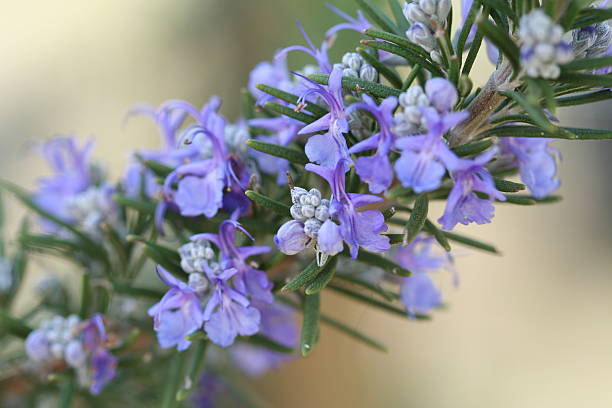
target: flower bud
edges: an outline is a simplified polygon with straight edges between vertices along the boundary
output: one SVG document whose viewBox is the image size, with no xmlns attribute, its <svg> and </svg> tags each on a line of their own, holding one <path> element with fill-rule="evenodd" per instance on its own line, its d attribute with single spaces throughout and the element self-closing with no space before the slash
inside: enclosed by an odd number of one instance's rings
<svg viewBox="0 0 612 408">
<path fill-rule="evenodd" d="M 321 222 L 315 218 L 309 218 L 304 224 L 304 232 L 308 237 L 312 238 L 316 238 L 319 230 L 321 226 Z"/>
<path fill-rule="evenodd" d="M 293 218 L 298 221 L 303 221 L 307 219 L 308 218 L 303 216 L 302 211 L 301 212 L 302 206 L 299 204 L 295 204 L 290 207 L 290 213 Z"/>
<path fill-rule="evenodd" d="M 304 250 L 309 239 L 304 232 L 304 224 L 301 223 L 295 220 L 290 220 L 282 225 L 274 237 L 274 242 L 282 253 L 289 255 L 294 255 Z"/>
<path fill-rule="evenodd" d="M 301 211 L 302 211 L 302 215 L 307 218 L 311 218 L 314 217 L 315 213 L 315 209 L 313 205 L 307 204 L 309 205 L 303 205 Z"/>
<path fill-rule="evenodd" d="M 350 52 L 351 53 L 346 53 L 342 58 L 342 64 L 351 69 L 358 72 L 360 68 L 364 62 L 363 58 L 358 53 Z"/>
<path fill-rule="evenodd" d="M 315 218 L 321 221 L 322 222 L 326 221 L 329 217 L 330 216 L 328 207 L 323 205 L 319 205 L 316 209 L 315 214 Z"/>
<path fill-rule="evenodd" d="M 434 36 L 430 28 L 423 24 L 419 23 L 414 23 L 406 32 L 406 36 L 410 41 L 423 47 L 427 51 L 431 51 L 437 47 L 437 44 Z"/>
<path fill-rule="evenodd" d="M 378 81 L 378 73 L 376 69 L 372 66 L 367 64 L 363 64 L 359 73 L 359 78 L 360 78 L 367 81 L 376 82 Z"/>
<path fill-rule="evenodd" d="M 432 106 L 435 107 L 438 112 L 443 113 L 450 111 L 456 103 L 458 99 L 457 91 L 451 82 L 442 78 L 433 78 L 428 80 L 425 87 L 425 91 Z"/>
<path fill-rule="evenodd" d="M 349 68 L 344 68 L 342 72 L 344 77 L 348 77 L 359 78 L 358 70 L 357 72 L 356 70 Z"/>
</svg>

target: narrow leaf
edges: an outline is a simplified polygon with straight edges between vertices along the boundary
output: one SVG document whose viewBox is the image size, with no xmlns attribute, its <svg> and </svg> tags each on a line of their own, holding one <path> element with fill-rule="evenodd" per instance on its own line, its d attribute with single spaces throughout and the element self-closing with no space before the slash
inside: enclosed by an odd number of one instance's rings
<svg viewBox="0 0 612 408">
<path fill-rule="evenodd" d="M 461 157 L 471 156 L 482 152 L 486 150 L 492 146 L 493 142 L 489 140 L 479 140 L 471 143 L 452 148 L 453 152 L 457 155 Z"/>
<path fill-rule="evenodd" d="M 240 338 L 249 344 L 260 347 L 265 348 L 272 351 L 289 354 L 290 354 L 296 351 L 293 348 L 285 346 L 263 335 L 259 334 L 254 334 L 256 335 Z"/>
<path fill-rule="evenodd" d="M 300 348 L 302 356 L 307 356 L 313 349 L 317 341 L 319 326 L 318 326 L 320 310 L 320 294 L 318 294 L 304 296 L 303 301 L 303 322 L 301 336 Z"/>
<path fill-rule="evenodd" d="M 32 329 L 23 322 L 9 315 L 6 309 L 0 308 L 0 329 L 3 333 L 7 333 L 20 338 L 24 339 L 28 336 Z"/>
<path fill-rule="evenodd" d="M 558 82 L 568 84 L 575 86 L 585 86 L 599 89 L 604 88 L 612 88 L 612 75 L 599 75 L 583 73 L 567 72 L 562 72 L 560 76 L 554 81 Z"/>
<path fill-rule="evenodd" d="M 385 51 L 399 56 L 407 60 L 413 65 L 419 65 L 423 68 L 431 72 L 433 76 L 440 77 L 445 76 L 439 67 L 422 56 L 410 50 L 388 42 L 377 41 L 373 40 L 362 40 L 360 43 L 369 47 Z"/>
<path fill-rule="evenodd" d="M 351 77 L 342 77 L 342 84 L 343 88 L 349 91 L 362 91 L 376 97 L 383 98 L 390 96 L 398 96 L 401 92 L 400 90 L 394 89 L 378 83 Z M 310 74 L 308 77 L 317 82 L 324 85 L 328 84 L 329 75 L 323 74 Z"/>
<path fill-rule="evenodd" d="M 285 204 L 279 202 L 261 194 L 251 190 L 247 190 L 245 193 L 248 198 L 255 203 L 260 206 L 275 212 L 276 213 L 283 216 L 290 216 L 289 210 L 289 206 Z"/>
<path fill-rule="evenodd" d="M 381 28 L 386 31 L 394 33 L 400 35 L 402 34 L 401 30 L 393 23 L 391 19 L 382 12 L 378 7 L 373 5 L 367 0 L 356 0 L 357 3 L 363 10 L 372 20 L 375 23 Z"/>
<path fill-rule="evenodd" d="M 393 274 L 406 277 L 411 275 L 410 271 L 387 258 L 382 255 L 375 253 L 366 251 L 361 249 L 358 254 L 357 259 L 361 262 L 373 266 L 380 268 Z M 345 249 L 341 254 L 345 256 L 350 257 L 350 253 Z"/>
<path fill-rule="evenodd" d="M 430 55 L 424 48 L 417 44 L 411 42 L 403 35 L 396 35 L 388 32 L 384 32 L 369 28 L 364 33 L 368 36 L 372 38 L 381 39 L 394 44 L 400 47 L 405 49 L 410 52 L 416 54 L 429 61 L 431 60 Z"/>
<path fill-rule="evenodd" d="M 317 118 L 302 112 L 298 112 L 291 108 L 277 103 L 271 102 L 267 102 L 264 107 L 268 110 L 278 114 L 286 116 L 297 120 L 301 122 L 309 124 L 317 120 Z"/>
<path fill-rule="evenodd" d="M 334 276 L 336 268 L 337 262 L 338 257 L 333 257 L 326 264 L 323 269 L 313 281 L 306 287 L 305 291 L 306 295 L 310 295 L 318 293 L 327 286 Z"/>
<path fill-rule="evenodd" d="M 566 106 L 570 106 L 579 105 L 597 102 L 610 99 L 612 98 L 612 92 L 607 89 L 598 91 L 565 97 L 561 97 L 556 99 L 557 105 L 562 107 Z"/>
<path fill-rule="evenodd" d="M 612 66 L 612 57 L 608 56 L 608 57 L 593 58 L 583 59 L 577 59 L 571 62 L 561 66 L 562 70 L 566 71 L 585 70 L 590 70 L 599 68 L 603 68 L 607 67 Z"/>
<path fill-rule="evenodd" d="M 378 300 L 360 293 L 334 283 L 330 283 L 327 287 L 348 297 L 379 309 L 405 318 L 409 318 L 408 314 L 403 308 L 384 302 Z M 416 319 L 423 320 L 429 320 L 431 317 L 424 315 L 415 315 Z"/>
<path fill-rule="evenodd" d="M 479 249 L 496 254 L 499 254 L 498 250 L 492 245 L 455 233 L 447 231 L 442 232 L 445 234 L 447 238 L 451 240 L 462 244 L 468 246 Z"/>
<path fill-rule="evenodd" d="M 509 35 L 499 27 L 493 24 L 487 19 L 482 16 L 477 18 L 477 24 L 481 32 L 499 49 L 512 65 L 515 76 L 520 71 L 519 50 L 517 46 Z"/>
<path fill-rule="evenodd" d="M 407 20 L 399 3 L 398 0 L 389 0 L 389 5 L 392 12 L 398 28 L 401 33 L 405 33 L 411 25 Z"/>
<path fill-rule="evenodd" d="M 499 191 L 504 192 L 512 192 L 512 193 L 520 191 L 525 189 L 527 187 L 523 184 L 514 182 L 497 178 L 494 179 L 495 183 L 495 186 Z"/>
<path fill-rule="evenodd" d="M 418 234 L 422 229 L 425 224 L 427 217 L 429 201 L 427 194 L 422 194 L 417 197 L 409 219 L 408 220 L 405 227 L 406 231 L 404 240 L 403 245 L 408 245 Z"/>
<path fill-rule="evenodd" d="M 145 252 L 152 260 L 178 277 L 184 277 L 185 273 L 180 266 L 180 256 L 176 250 L 161 245 L 148 240 L 146 238 L 132 235 L 128 235 L 127 240 L 131 242 L 139 242 L 145 245 Z"/>
<path fill-rule="evenodd" d="M 257 84 L 256 88 L 270 95 L 297 106 L 299 97 L 295 95 L 270 86 L 263 84 Z M 326 109 L 314 103 L 309 102 L 305 101 L 305 109 L 310 112 L 315 116 L 320 117 L 328 113 Z"/>
<path fill-rule="evenodd" d="M 296 149 L 275 144 L 252 139 L 246 141 L 247 145 L 255 150 L 277 157 L 285 159 L 293 163 L 300 164 L 305 164 L 309 163 L 308 157 L 302 152 Z"/>
<path fill-rule="evenodd" d="M 313 260 L 299 274 L 284 286 L 281 290 L 284 291 L 292 291 L 297 290 L 313 281 L 322 271 L 325 266 L 318 266 L 316 260 Z"/>
<path fill-rule="evenodd" d="M 339 321 L 322 313 L 320 315 L 320 321 L 333 327 L 353 338 L 361 342 L 378 350 L 385 352 L 387 351 L 387 347 L 378 341 Z M 279 300 L 299 311 L 300 307 L 292 300 L 280 296 Z"/>
</svg>

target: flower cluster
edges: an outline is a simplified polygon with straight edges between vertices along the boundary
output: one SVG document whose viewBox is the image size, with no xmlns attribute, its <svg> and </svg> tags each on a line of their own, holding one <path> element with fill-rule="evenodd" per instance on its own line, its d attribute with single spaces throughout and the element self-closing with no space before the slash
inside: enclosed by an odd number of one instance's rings
<svg viewBox="0 0 612 408">
<path fill-rule="evenodd" d="M 66 318 L 57 315 L 42 322 L 39 328 L 31 332 L 25 342 L 26 354 L 36 364 L 49 366 L 53 362 L 62 361 L 76 370 L 81 385 L 88 387 L 93 394 L 98 394 L 109 381 L 115 376 L 117 363 L 117 359 L 107 349 L 111 345 L 101 315 L 96 315 L 85 321 L 81 321 L 77 315 L 71 315 Z"/>
<path fill-rule="evenodd" d="M 306 43 L 278 50 L 272 60 L 258 63 L 250 73 L 244 95 L 245 113 L 231 122 L 222 115 L 218 96 L 199 106 L 173 99 L 158 106 L 137 105 L 128 114 L 151 117 L 162 136 L 159 148 L 134 151 L 120 180 L 113 184 L 91 160 L 92 143 L 79 144 L 74 138 L 58 137 L 40 145 L 53 173 L 40 178 L 32 195 L 5 181 L 0 183 L 36 213 L 40 227 L 23 222 L 17 240 L 0 240 L 0 329 L 23 341 L 28 360 L 18 368 L 34 369 L 41 384 L 52 373 L 47 387 L 61 389 L 69 406 L 73 379 L 101 398 L 101 405 L 134 405 L 130 398 L 151 395 L 152 402 L 182 400 L 193 390 L 195 405 L 216 406 L 235 401 L 223 372 L 229 364 L 254 377 L 294 359 L 297 349 L 307 356 L 319 339 L 319 322 L 327 323 L 372 347 L 384 349 L 376 340 L 320 312 L 320 293 L 328 288 L 411 319 L 431 314 L 443 304 L 439 270 L 449 271 L 453 285 L 459 282 L 452 263 L 457 243 L 493 253 L 496 247 L 453 231 L 456 226 L 491 223 L 498 203 L 538 205 L 556 201 L 558 152 L 551 144 L 553 137 L 571 140 L 612 138 L 609 131 L 561 126 L 555 116 L 556 107 L 609 99 L 612 82 L 609 75 L 612 35 L 605 2 L 586 9 L 575 4 L 563 11 L 551 2 L 545 9 L 515 2 L 508 8 L 467 0 L 462 3 L 463 25 L 452 28 L 451 0 L 419 0 L 393 5 L 393 19 L 371 4 L 351 15 L 329 5 L 342 21 L 327 30 L 318 47 L 299 25 Z M 82 275 L 80 296 L 49 273 L 35 289 L 41 299 L 21 319 L 8 314 L 23 279 L 28 254 L 57 256 L 71 261 Z M 495 68 L 487 82 L 479 85 L 469 74 L 484 38 Z M 338 35 L 348 29 L 366 36 L 357 52 L 328 53 Z M 296 50 L 313 57 L 314 65 L 290 68 L 286 56 Z M 146 376 L 146 385 L 158 381 L 164 396 L 138 384 Z M 114 377 L 116 386 L 128 385 L 103 394 L 102 388 Z M 10 257 L 1 243 L 19 246 Z M 299 313 L 304 314 L 301 334 L 295 322 Z"/>
<path fill-rule="evenodd" d="M 522 17 L 520 23 L 519 37 L 523 44 L 521 48 L 521 61 L 528 76 L 550 79 L 556 79 L 560 74 L 560 65 L 570 62 L 574 57 L 571 46 L 562 40 L 563 32 L 562 27 L 554 23 L 549 16 L 539 9 L 535 9 L 529 14 Z"/>
<path fill-rule="evenodd" d="M 441 63 L 442 59 L 437 41 L 437 31 L 444 28 L 446 20 L 451 10 L 451 0 L 421 0 L 412 2 L 406 2 L 403 9 L 404 14 L 411 26 L 406 32 L 406 37 L 412 42 L 419 45 L 429 52 L 431 58 L 434 62 Z"/>
</svg>

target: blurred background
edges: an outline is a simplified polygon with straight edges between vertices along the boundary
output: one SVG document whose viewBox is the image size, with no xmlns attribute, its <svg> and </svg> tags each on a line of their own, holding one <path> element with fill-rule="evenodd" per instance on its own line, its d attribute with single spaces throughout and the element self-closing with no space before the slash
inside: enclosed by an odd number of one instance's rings
<svg viewBox="0 0 612 408">
<path fill-rule="evenodd" d="M 431 322 L 412 322 L 389 316 L 326 292 L 323 298 L 324 311 L 385 342 L 391 350 L 386 355 L 372 350 L 324 326 L 316 352 L 256 381 L 255 385 L 272 407 L 534 407 L 608 407 L 612 405 L 612 221 L 611 210 L 612 142 L 555 142 L 564 158 L 560 168 L 564 201 L 550 206 L 524 207 L 498 204 L 494 224 L 470 228 L 467 233 L 495 243 L 503 251 L 503 258 L 461 249 L 456 265 L 462 278 L 459 287 L 444 290 L 448 309 L 437 312 Z M 46 171 L 43 161 L 31 153 L 31 144 L 59 133 L 76 133 L 81 139 L 96 138 L 95 156 L 107 165 L 110 174 L 118 178 L 131 149 L 157 146 L 158 136 L 153 124 L 139 118 L 123 126 L 125 111 L 139 101 L 156 105 L 169 98 L 181 98 L 200 106 L 213 93 L 225 99 L 223 111 L 231 120 L 237 117 L 240 104 L 239 89 L 246 84 L 249 70 L 260 60 L 269 60 L 278 47 L 304 43 L 294 22 L 299 18 L 317 45 L 328 27 L 340 20 L 324 6 L 324 1 L 222 0 L 129 0 L 40 2 L 4 2 L 0 19 L 0 104 L 0 177 L 31 188 L 37 175 Z M 561 111 L 562 121 L 573 126 L 612 127 L 611 104 L 603 102 L 587 108 Z M 343 31 L 330 54 L 332 62 L 354 47 L 359 35 Z M 13 230 L 22 211 L 12 201 L 8 207 Z M 476 71 L 483 82 L 492 67 L 482 60 Z M 294 70 L 309 61 L 298 54 L 289 56 Z M 335 0 L 335 5 L 354 14 L 352 0 Z M 437 216 L 442 208 L 429 209 Z"/>
</svg>

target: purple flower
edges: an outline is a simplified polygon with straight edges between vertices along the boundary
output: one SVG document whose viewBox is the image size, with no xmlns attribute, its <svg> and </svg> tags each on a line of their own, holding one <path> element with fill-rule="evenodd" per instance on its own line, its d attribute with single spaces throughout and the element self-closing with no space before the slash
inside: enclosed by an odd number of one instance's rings
<svg viewBox="0 0 612 408">
<path fill-rule="evenodd" d="M 434 238 L 420 233 L 411 243 L 406 246 L 400 248 L 395 255 L 395 259 L 399 264 L 408 269 L 413 273 L 410 277 L 405 278 L 401 278 L 400 298 L 410 317 L 418 313 L 426 314 L 432 309 L 441 305 L 441 292 L 436 286 L 429 273 L 436 271 L 442 268 L 450 266 L 450 257 L 444 253 L 433 251 L 436 246 Z"/>
<path fill-rule="evenodd" d="M 271 62 L 264 61 L 256 65 L 249 75 L 248 87 L 249 91 L 257 100 L 257 105 L 262 105 L 269 101 L 274 99 L 274 97 L 256 88 L 257 84 L 264 84 L 290 93 L 294 93 L 295 84 L 292 80 L 286 65 L 286 58 L 282 57 L 277 57 Z"/>
<path fill-rule="evenodd" d="M 337 32 L 344 30 L 350 30 L 362 33 L 367 29 L 371 28 L 372 24 L 367 20 L 361 10 L 357 10 L 357 15 L 356 19 L 341 10 L 330 4 L 325 5 L 336 14 L 346 21 L 338 24 L 337 24 L 330 28 L 326 33 L 325 37 L 327 42 L 331 45 L 335 40 Z"/>
<path fill-rule="evenodd" d="M 442 177 L 445 173 L 445 164 L 456 157 L 443 140 L 443 135 L 449 130 L 465 119 L 469 114 L 465 112 L 452 112 L 444 114 L 440 114 L 432 108 L 424 108 L 420 110 L 427 120 L 428 133 L 420 135 L 403 137 L 396 140 L 395 147 L 402 150 L 401 156 L 395 163 L 394 167 L 398 178 L 403 186 L 412 188 L 417 193 L 435 190 L 440 186 Z"/>
<path fill-rule="evenodd" d="M 191 241 L 208 240 L 215 244 L 219 249 L 221 254 L 220 263 L 222 269 L 232 268 L 236 268 L 236 276 L 232 279 L 235 289 L 243 294 L 257 300 L 268 303 L 273 302 L 273 297 L 271 291 L 273 285 L 269 280 L 266 273 L 253 267 L 247 260 L 249 257 L 268 252 L 271 248 L 268 246 L 253 246 L 235 247 L 235 240 L 236 231 L 240 231 L 253 241 L 253 237 L 234 219 L 225 220 L 219 225 L 219 234 L 204 233 L 195 235 L 191 237 Z"/>
<path fill-rule="evenodd" d="M 349 131 L 347 115 L 344 109 L 342 90 L 342 69 L 334 68 L 329 77 L 327 89 L 321 85 L 304 76 L 299 75 L 306 80 L 310 87 L 300 98 L 301 102 L 309 96 L 315 94 L 321 97 L 329 106 L 330 112 L 300 130 L 297 134 L 305 134 L 326 131 L 328 133 L 311 136 L 305 146 L 305 152 L 311 162 L 319 164 L 324 167 L 335 168 L 338 161 L 344 159 L 350 163 L 350 158 L 346 141 L 343 134 Z"/>
<path fill-rule="evenodd" d="M 107 349 L 107 344 L 109 340 L 105 329 L 103 319 L 100 314 L 96 314 L 84 323 L 82 328 L 83 342 L 83 349 L 89 356 L 89 388 L 91 393 L 95 395 L 100 393 L 102 389 L 116 374 L 116 369 L 118 361 Z"/>
<path fill-rule="evenodd" d="M 379 123 L 379 132 L 368 138 L 354 145 L 349 149 L 349 153 L 353 154 L 368 150 L 376 149 L 376 153 L 371 156 L 362 156 L 358 158 L 355 164 L 356 171 L 360 178 L 369 185 L 370 192 L 377 194 L 385 192 L 390 186 L 393 180 L 393 170 L 388 156 L 395 141 L 395 136 L 391 129 L 393 125 L 393 112 L 398 103 L 396 97 L 389 97 L 383 100 L 378 107 L 375 101 L 364 93 L 362 103 L 356 103 L 347 108 L 347 114 L 357 109 L 363 109 L 370 113 Z"/>
<path fill-rule="evenodd" d="M 206 306 L 204 313 L 204 319 L 206 322 L 204 328 L 209 338 L 215 343 L 223 347 L 232 345 L 237 335 L 249 336 L 258 332 L 260 321 L 260 311 L 251 306 L 249 300 L 243 295 L 230 287 L 228 280 L 234 276 L 238 271 L 234 268 L 230 268 L 219 273 L 211 270 L 207 272 L 208 277 L 215 289 Z"/>
<path fill-rule="evenodd" d="M 72 198 L 88 189 L 92 183 L 92 179 L 90 171 L 90 154 L 94 143 L 90 141 L 80 148 L 74 138 L 58 137 L 47 142 L 42 145 L 42 154 L 55 174 L 51 176 L 41 177 L 38 181 L 38 189 L 33 198 L 37 205 L 64 221 L 71 223 L 75 222 L 69 211 L 69 206 Z M 49 233 L 60 231 L 60 227 L 49 221 L 43 221 L 42 226 Z"/>
<path fill-rule="evenodd" d="M 493 216 L 494 208 L 493 203 L 495 199 L 502 201 L 506 200 L 505 196 L 497 190 L 492 176 L 484 166 L 497 154 L 497 149 L 493 148 L 473 159 L 455 159 L 449 166 L 454 183 L 446 203 L 446 207 L 443 216 L 438 220 L 444 229 L 451 230 L 458 223 L 466 225 L 473 221 L 479 224 L 489 223 Z M 488 196 L 486 199 L 480 198 L 475 194 L 477 191 Z"/>
<path fill-rule="evenodd" d="M 302 222 L 295 220 L 290 220 L 282 225 L 274 237 L 274 241 L 280 251 L 288 255 L 294 255 L 305 249 L 310 238 L 304 233 L 304 225 Z"/>
<path fill-rule="evenodd" d="M 179 351 L 187 349 L 192 343 L 185 337 L 202 328 L 204 320 L 204 314 L 202 308 L 201 301 L 196 291 L 184 282 L 177 279 L 168 272 L 162 266 L 157 267 L 159 278 L 171 288 L 156 305 L 152 306 L 147 313 L 154 318 L 154 328 L 157 333 L 158 340 L 162 348 L 168 348 L 176 346 Z"/>
<path fill-rule="evenodd" d="M 162 217 L 168 207 L 173 206 L 177 207 L 182 216 L 194 216 L 203 215 L 209 218 L 214 216 L 221 207 L 230 213 L 238 209 L 242 212 L 248 211 L 249 201 L 243 193 L 249 178 L 249 174 L 243 162 L 235 155 L 229 153 L 225 141 L 225 121 L 217 112 L 220 103 L 219 99 L 214 98 L 200 111 L 190 104 L 180 101 L 172 101 L 163 105 L 160 110 L 179 110 L 187 112 L 196 120 L 197 124 L 188 128 L 184 131 L 180 142 L 199 152 L 200 157 L 178 167 L 168 175 L 164 183 L 163 190 L 164 201 L 160 202 L 156 216 L 158 226 L 161 226 Z"/>
<path fill-rule="evenodd" d="M 379 234 L 387 230 L 382 213 L 376 210 L 369 210 L 358 212 L 357 209 L 366 205 L 382 201 L 381 197 L 365 194 L 347 193 L 345 183 L 345 173 L 346 163 L 341 159 L 334 169 L 312 164 L 306 164 L 306 170 L 313 172 L 324 178 L 329 183 L 332 193 L 332 198 L 330 208 L 330 215 L 339 221 L 339 228 L 331 225 L 336 223 L 328 219 L 321 228 L 318 235 L 319 242 L 323 242 L 327 248 L 335 252 L 340 249 L 342 239 L 348 244 L 352 258 L 356 258 L 360 247 L 370 251 L 383 252 L 390 248 L 389 239 Z"/>
<path fill-rule="evenodd" d="M 514 138 L 502 138 L 500 145 L 503 155 L 509 155 L 514 158 L 514 165 L 518 165 L 522 182 L 528 187 L 534 197 L 539 198 L 545 198 L 559 188 L 560 182 L 556 177 L 557 166 L 556 157 L 560 153 L 550 146 L 550 140 L 543 138 L 524 138 L 516 137 Z"/>
<path fill-rule="evenodd" d="M 258 303 L 257 306 L 261 313 L 261 329 L 259 333 L 263 336 L 285 347 L 294 348 L 298 345 L 299 333 L 296 323 L 296 313 L 289 307 L 279 303 L 267 304 L 262 304 Z M 247 374 L 251 376 L 259 376 L 270 370 L 275 368 L 295 357 L 290 354 L 277 352 L 248 344 L 241 343 L 234 346 L 230 349 L 230 355 L 233 361 Z"/>
<path fill-rule="evenodd" d="M 286 54 L 292 51 L 302 51 L 312 56 L 317 62 L 321 71 L 321 73 L 328 74 L 332 71 L 331 65 L 328 58 L 327 51 L 328 45 L 326 40 L 323 41 L 320 49 L 316 48 L 309 37 L 306 33 L 303 26 L 298 21 L 298 26 L 309 47 L 301 46 L 293 46 L 287 47 L 281 50 L 275 55 L 275 59 L 284 58 Z"/>
<path fill-rule="evenodd" d="M 259 128 L 274 132 L 272 136 L 259 136 L 258 139 L 267 142 L 287 146 L 295 139 L 302 124 L 294 119 L 283 116 L 274 118 L 260 118 L 248 120 L 249 125 L 255 128 Z M 289 162 L 285 159 L 274 157 L 258 151 L 253 151 L 253 156 L 257 161 L 260 170 L 268 174 L 277 175 L 276 182 L 280 185 L 286 184 L 286 173 L 289 169 Z"/>
<path fill-rule="evenodd" d="M 422 273 L 417 273 L 403 280 L 400 291 L 400 298 L 405 307 L 411 317 L 417 314 L 428 314 L 432 309 L 441 305 L 441 293 L 434 283 L 432 279 L 428 274 Z"/>
<path fill-rule="evenodd" d="M 233 388 L 228 384 L 226 380 L 221 377 L 210 372 L 206 371 L 200 378 L 199 382 L 191 397 L 191 401 L 194 408 L 214 408 L 228 406 L 238 406 L 240 403 L 239 399 L 233 393 Z"/>
<path fill-rule="evenodd" d="M 50 345 L 47 340 L 46 335 L 43 331 L 39 330 L 33 330 L 26 339 L 24 344 L 26 353 L 30 359 L 34 361 L 39 362 L 45 361 L 51 358 Z"/>
</svg>

